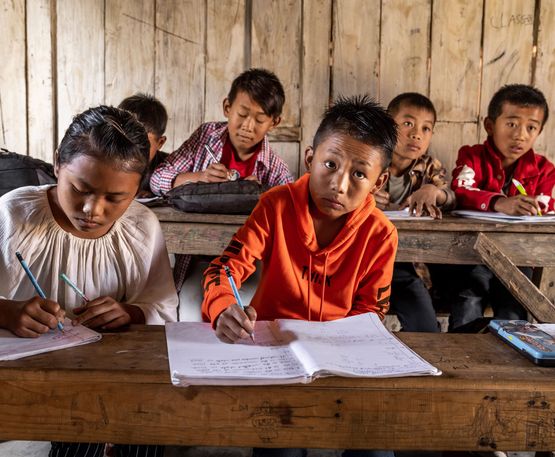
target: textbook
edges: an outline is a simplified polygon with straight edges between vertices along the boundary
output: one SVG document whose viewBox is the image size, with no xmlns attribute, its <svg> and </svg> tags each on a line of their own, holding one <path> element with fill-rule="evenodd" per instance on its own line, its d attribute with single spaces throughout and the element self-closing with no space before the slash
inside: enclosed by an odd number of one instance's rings
<svg viewBox="0 0 555 457">
<path fill-rule="evenodd" d="M 386 210 L 382 212 L 385 214 L 388 219 L 393 221 L 398 220 L 433 220 L 432 216 L 416 216 L 410 213 L 408 208 L 401 210 Z"/>
<path fill-rule="evenodd" d="M 515 216 L 497 212 L 488 212 L 465 210 L 453 210 L 451 214 L 462 217 L 491 221 L 502 223 L 555 223 L 555 215 L 531 216 Z"/>
<path fill-rule="evenodd" d="M 9 331 L 4 329 L 0 329 L 0 361 L 15 360 L 21 358 L 52 351 L 90 343 L 97 341 L 101 339 L 101 334 L 86 327 L 81 325 L 73 326 L 70 319 L 66 318 L 64 322 L 64 330 L 52 330 L 36 338 L 23 338 L 15 335 Z"/>
<path fill-rule="evenodd" d="M 375 313 L 369 313 L 326 322 L 315 322 L 287 319 L 255 322 L 255 344 L 249 337 L 230 345 L 220 341 L 209 323 L 191 322 L 166 323 L 166 331 L 171 381 L 176 386 L 199 385 L 256 385 L 308 383 L 319 377 L 330 376 L 361 377 L 390 377 L 432 375 L 441 375 L 440 371 L 415 353 L 387 330 Z"/>
</svg>

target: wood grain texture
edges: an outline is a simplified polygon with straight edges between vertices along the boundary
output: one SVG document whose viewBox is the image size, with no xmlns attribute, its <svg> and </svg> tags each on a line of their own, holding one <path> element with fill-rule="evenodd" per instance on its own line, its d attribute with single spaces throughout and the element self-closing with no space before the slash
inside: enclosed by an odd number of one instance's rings
<svg viewBox="0 0 555 457">
<path fill-rule="evenodd" d="M 402 0 L 382 0 L 381 40 L 380 79 L 380 101 L 386 106 L 397 95 L 403 92 L 417 92 L 428 95 L 429 68 L 428 64 L 431 17 L 431 0 L 416 0 L 409 2 Z"/>
<path fill-rule="evenodd" d="M 303 25 L 301 75 L 302 79 L 301 92 L 301 112 L 302 134 L 300 149 L 300 161 L 303 161 L 305 148 L 311 145 L 315 133 L 325 110 L 328 106 L 328 99 L 330 91 L 330 55 L 332 18 L 331 16 L 332 0 L 304 0 L 303 5 Z"/>
<path fill-rule="evenodd" d="M 502 250 L 494 240 L 484 233 L 478 234 L 474 248 L 478 253 L 483 263 L 489 267 L 497 277 L 517 300 L 540 322 L 555 322 L 555 305 L 519 270 L 511 259 L 512 253 Z"/>
<path fill-rule="evenodd" d="M 56 40 L 57 74 L 56 80 L 57 90 L 58 138 L 61 140 L 73 117 L 86 109 L 104 103 L 104 36 L 105 32 L 104 21 L 104 0 L 57 0 L 56 4 L 57 26 Z"/>
<path fill-rule="evenodd" d="M 492 96 L 503 84 L 514 83 L 530 84 L 531 80 L 531 71 L 534 13 L 535 4 L 534 0 L 489 0 L 485 2 L 484 23 L 484 34 L 483 63 L 480 118 L 487 116 L 487 107 Z"/>
<path fill-rule="evenodd" d="M 433 18 L 431 48 L 430 97 L 434 104 L 440 120 L 451 121 L 472 121 L 476 122 L 479 110 L 481 67 L 480 63 L 481 51 L 480 39 L 482 32 L 482 9 L 484 2 L 480 0 L 456 0 L 452 1 L 433 1 Z M 455 141 L 451 142 L 456 147 Z"/>
<path fill-rule="evenodd" d="M 534 85 L 543 92 L 548 102 L 552 105 L 555 103 L 555 72 L 555 35 L 553 31 L 555 27 L 555 2 L 549 1 L 540 1 L 539 24 L 537 42 L 537 52 Z M 553 162 L 555 162 L 555 148 L 553 144 L 555 140 L 555 122 L 550 119 L 544 127 L 543 131 L 537 140 L 534 146 L 536 151 L 547 156 Z"/>
<path fill-rule="evenodd" d="M 332 97 L 335 98 L 339 95 L 348 96 L 367 93 L 377 99 L 379 95 L 380 29 L 380 16 L 381 2 L 377 0 L 334 0 L 333 7 L 333 42 Z"/>
<path fill-rule="evenodd" d="M 226 120 L 223 114 L 222 102 L 229 92 L 233 79 L 244 70 L 246 65 L 245 56 L 245 41 L 246 31 L 245 14 L 246 0 L 207 0 L 207 31 L 206 80 L 204 103 L 204 121 Z"/>
<path fill-rule="evenodd" d="M 2 62 L 2 71 L 0 71 L 0 146 L 21 154 L 27 154 L 27 126 L 26 109 L 27 95 L 26 82 L 25 17 L 25 0 L 15 0 L 3 3 L 0 13 L 0 29 L 2 33 L 2 41 L 4 45 L 0 47 L 0 58 Z"/>
<path fill-rule="evenodd" d="M 540 281 L 538 285 L 538 289 L 547 297 L 550 302 L 555 303 L 555 267 L 551 266 L 542 269 Z"/>
<path fill-rule="evenodd" d="M 105 84 L 106 102 L 116 106 L 126 97 L 138 92 L 154 94 L 155 17 L 154 10 L 155 2 L 151 0 L 136 0 L 132 1 L 106 0 L 106 52 L 105 63 L 106 79 Z"/>
<path fill-rule="evenodd" d="M 300 126 L 300 93 L 301 31 L 301 2 L 294 0 L 259 0 L 253 3 L 252 14 L 252 32 L 251 63 L 252 67 L 262 67 L 273 71 L 279 78 L 284 88 L 286 99 L 282 114 L 282 126 Z"/>
<path fill-rule="evenodd" d="M 430 150 L 430 154 L 434 157 L 440 160 L 447 171 L 450 180 L 452 171 L 455 167 L 459 149 L 464 145 L 473 145 L 479 142 L 479 132 L 483 128 L 476 123 L 452 122 L 444 122 L 440 121 L 435 124 Z"/>
<path fill-rule="evenodd" d="M 356 448 L 451 450 L 549 450 L 555 447 L 552 404 L 555 400 L 555 374 L 551 368 L 539 368 L 491 335 L 399 333 L 398 337 L 420 355 L 443 371 L 443 376 L 383 379 L 325 378 L 307 385 L 230 387 L 203 387 L 175 388 L 170 383 L 165 337 L 162 326 L 133 326 L 126 332 L 108 333 L 97 343 L 4 363 L 0 367 L 0 412 L 3 418 L 0 439 L 63 440 L 67 441 L 230 446 Z"/>
<path fill-rule="evenodd" d="M 166 106 L 169 116 L 168 127 L 166 131 L 167 141 L 165 150 L 172 151 L 178 148 L 202 122 L 204 118 L 204 102 L 203 97 L 205 85 L 205 14 L 206 3 L 202 0 L 156 0 L 156 57 L 155 94 Z"/>
<path fill-rule="evenodd" d="M 28 155 L 52 163 L 56 146 L 56 133 L 53 128 L 56 114 L 54 110 L 53 51 L 51 16 L 53 5 L 51 0 L 27 1 L 26 15 L 27 29 L 27 41 L 26 45 L 27 57 L 27 92 L 28 102 L 27 106 L 28 126 Z"/>
</svg>

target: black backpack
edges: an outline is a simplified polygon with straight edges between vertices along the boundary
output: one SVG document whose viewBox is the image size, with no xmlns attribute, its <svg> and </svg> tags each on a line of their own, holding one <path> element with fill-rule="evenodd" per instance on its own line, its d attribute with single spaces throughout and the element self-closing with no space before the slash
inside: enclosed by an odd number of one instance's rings
<svg viewBox="0 0 555 457">
<path fill-rule="evenodd" d="M 8 151 L 0 147 L 0 196 L 14 189 L 24 186 L 50 184 L 56 183 L 56 178 L 54 172 L 53 165 L 38 159 Z"/>
<path fill-rule="evenodd" d="M 185 184 L 172 189 L 166 194 L 167 201 L 176 209 L 187 212 L 226 214 L 249 214 L 256 205 L 261 194 L 268 189 L 268 186 L 264 186 L 254 181 L 246 180 L 238 180 L 219 183 L 197 183 Z"/>
</svg>

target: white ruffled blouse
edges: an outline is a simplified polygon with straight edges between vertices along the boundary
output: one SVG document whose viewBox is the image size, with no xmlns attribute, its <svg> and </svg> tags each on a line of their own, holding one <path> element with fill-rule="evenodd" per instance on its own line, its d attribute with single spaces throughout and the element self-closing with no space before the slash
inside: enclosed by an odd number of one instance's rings
<svg viewBox="0 0 555 457">
<path fill-rule="evenodd" d="M 16 257 L 16 250 L 21 253 L 47 297 L 59 303 L 70 315 L 73 308 L 81 305 L 82 301 L 69 286 L 58 278 L 64 272 L 91 300 L 101 296 L 109 296 L 122 303 L 136 305 L 143 311 L 147 324 L 162 324 L 166 321 L 176 321 L 178 299 L 175 289 L 164 238 L 157 218 L 149 209 L 134 200 L 123 216 L 116 221 L 108 233 L 98 239 L 82 239 L 64 231 L 55 221 L 47 197 L 47 190 L 50 186 L 21 187 L 0 197 L 0 298 L 18 300 L 28 299 L 38 295 Z"/>
</svg>

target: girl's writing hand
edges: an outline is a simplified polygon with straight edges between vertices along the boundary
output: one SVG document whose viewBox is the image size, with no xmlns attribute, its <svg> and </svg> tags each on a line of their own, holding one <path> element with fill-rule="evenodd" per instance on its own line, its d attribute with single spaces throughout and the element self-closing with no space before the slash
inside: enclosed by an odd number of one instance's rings
<svg viewBox="0 0 555 457">
<path fill-rule="evenodd" d="M 64 321 L 65 313 L 58 303 L 51 300 L 34 297 L 29 300 L 23 301 L 13 301 L 4 307 L 5 317 L 5 326 L 16 335 L 22 337 L 37 337 L 47 332 L 51 329 L 55 329 L 59 321 Z"/>
<path fill-rule="evenodd" d="M 111 297 L 104 296 L 92 300 L 86 304 L 86 306 L 77 307 L 72 311 L 78 316 L 71 322 L 75 325 L 81 324 L 91 328 L 97 328 L 101 327 L 105 329 L 113 329 L 131 323 L 131 317 L 129 307 L 131 305 L 125 305 L 118 302 Z"/>
<path fill-rule="evenodd" d="M 445 197 L 445 193 L 440 189 L 430 184 L 428 184 L 423 186 L 408 197 L 402 206 L 402 208 L 409 207 L 409 213 L 417 217 L 428 215 L 435 219 L 441 219 L 442 215 L 441 211 L 438 207 L 443 197 Z"/>
<path fill-rule="evenodd" d="M 501 212 L 510 215 L 519 215 L 532 216 L 537 215 L 540 208 L 539 204 L 535 197 L 531 196 L 517 195 L 518 196 L 506 197 L 501 197 L 496 200 L 493 207 L 494 211 Z"/>
<path fill-rule="evenodd" d="M 233 304 L 219 315 L 216 324 L 216 336 L 222 341 L 228 343 L 233 343 L 239 340 L 250 336 L 254 330 L 254 326 L 257 316 L 256 310 L 252 307 L 248 306 L 244 310 L 237 304 Z"/>
</svg>

